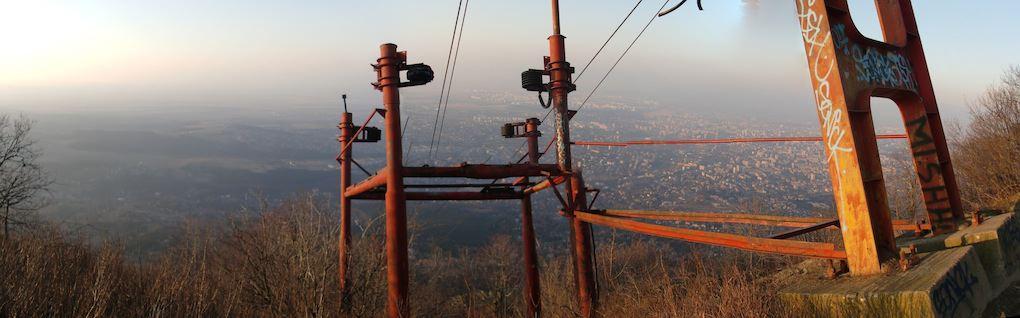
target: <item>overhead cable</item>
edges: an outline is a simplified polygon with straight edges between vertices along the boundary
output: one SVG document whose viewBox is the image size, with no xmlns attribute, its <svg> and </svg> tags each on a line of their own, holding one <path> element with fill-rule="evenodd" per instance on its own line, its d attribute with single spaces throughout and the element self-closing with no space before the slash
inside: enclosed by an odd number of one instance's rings
<svg viewBox="0 0 1020 318">
<path fill-rule="evenodd" d="M 600 80 L 598 83 L 583 101 L 577 109 L 578 110 L 582 109 L 588 101 L 597 91 L 612 72 L 614 70 L 635 44 L 659 15 L 657 14 L 650 19 L 634 39 L 616 61 L 612 66 Z M 661 11 L 667 5 L 670 0 L 666 0 L 662 6 L 657 12 Z"/>
<path fill-rule="evenodd" d="M 464 26 L 466 22 L 466 17 L 470 0 L 466 0 L 464 4 L 463 13 L 460 24 L 460 28 L 457 33 L 456 48 L 454 51 L 453 61 L 450 70 L 450 80 L 447 89 L 445 101 L 443 106 L 442 115 L 436 140 L 436 149 L 433 154 L 437 154 L 440 146 L 444 127 L 445 125 L 445 119 L 448 107 L 453 82 L 460 49 L 461 42 L 463 35 Z"/>
<path fill-rule="evenodd" d="M 643 0 L 639 0 L 618 25 L 602 45 L 596 52 L 582 69 L 574 80 L 574 84 L 580 79 L 588 68 L 598 56 L 617 33 L 634 12 L 639 6 Z"/>
<path fill-rule="evenodd" d="M 440 94 L 439 101 L 437 104 L 433 130 L 430 142 L 428 158 L 432 158 L 434 144 L 437 131 L 439 124 L 440 112 L 445 94 L 447 81 L 447 77 L 449 72 L 450 62 L 453 52 L 454 44 L 460 22 L 461 11 L 464 0 L 461 0 L 458 5 L 457 12 L 449 46 L 446 64 L 444 70 L 443 81 Z"/>
</svg>

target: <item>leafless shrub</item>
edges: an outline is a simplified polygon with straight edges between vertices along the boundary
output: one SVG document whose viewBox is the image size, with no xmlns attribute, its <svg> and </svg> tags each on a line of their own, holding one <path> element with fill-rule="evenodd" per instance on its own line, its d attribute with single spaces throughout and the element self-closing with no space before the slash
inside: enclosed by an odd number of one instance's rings
<svg viewBox="0 0 1020 318">
<path fill-rule="evenodd" d="M 202 224 L 189 225 L 181 240 L 160 259 L 144 264 L 127 263 L 116 243 L 90 248 L 82 238 L 63 236 L 57 229 L 15 234 L 10 241 L 0 242 L 0 316 L 150 316 L 154 317 L 303 316 L 374 317 L 384 315 L 386 297 L 384 244 L 380 226 L 367 226 L 354 236 L 351 248 L 350 293 L 343 301 L 338 289 L 336 261 L 338 218 L 326 202 L 310 195 L 290 199 L 279 206 L 231 220 L 228 225 Z M 738 252 L 728 253 L 712 249 L 682 254 L 656 240 L 609 241 L 598 244 L 601 314 L 606 317 L 627 316 L 673 317 L 679 316 L 748 317 L 784 316 L 770 290 L 774 287 L 767 278 L 772 270 L 781 267 L 785 260 Z M 523 315 L 521 245 L 511 236 L 495 236 L 483 247 L 451 251 L 437 247 L 412 253 L 411 293 L 412 314 L 419 317 L 515 317 Z M 550 317 L 578 317 L 571 261 L 563 246 L 554 258 L 540 260 L 544 314 Z"/>
<path fill-rule="evenodd" d="M 998 206 L 1005 205 L 1020 198 L 1020 164 L 1017 160 L 1020 156 L 1020 67 L 1013 67 L 1005 72 L 1000 83 L 992 86 L 985 93 L 971 108 L 971 122 L 964 127 L 956 127 L 956 135 L 952 141 L 954 165 L 965 201 L 973 207 Z"/>
<path fill-rule="evenodd" d="M 599 263 L 602 267 L 600 278 L 602 289 L 600 312 L 606 316 L 681 317 L 774 317 L 787 315 L 780 310 L 772 282 L 768 278 L 773 271 L 788 263 L 785 259 L 761 256 L 742 252 L 704 250 L 680 255 L 664 245 L 639 240 L 623 245 L 610 244 L 603 246 L 599 255 Z"/>
<path fill-rule="evenodd" d="M 105 244 L 96 249 L 91 249 L 83 239 L 66 237 L 57 229 L 50 227 L 40 227 L 40 229 L 15 236 L 0 243 L 0 316 L 32 316 L 99 317 L 108 316 L 118 313 L 126 315 L 138 314 L 141 301 L 145 294 L 142 281 L 137 268 L 125 264 L 121 246 L 114 244 Z"/>
<path fill-rule="evenodd" d="M 229 265 L 220 263 L 217 256 L 222 248 L 218 246 L 212 233 L 201 226 L 189 226 L 180 241 L 159 259 L 144 268 L 151 279 L 145 311 L 149 315 L 156 317 L 207 316 L 226 316 L 239 310 L 240 304 L 239 296 L 240 288 L 227 286 L 219 269 Z"/>
<path fill-rule="evenodd" d="M 906 167 L 898 166 L 893 166 L 891 175 L 887 181 L 887 187 L 888 201 L 891 214 L 894 219 L 914 221 L 922 217 L 924 208 L 922 198 L 919 181 L 915 170 L 913 166 Z"/>
</svg>

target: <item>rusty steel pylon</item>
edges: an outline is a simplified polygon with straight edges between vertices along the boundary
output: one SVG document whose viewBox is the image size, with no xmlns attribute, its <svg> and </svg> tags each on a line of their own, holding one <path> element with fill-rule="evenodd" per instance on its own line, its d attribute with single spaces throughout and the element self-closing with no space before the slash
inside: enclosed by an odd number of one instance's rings
<svg viewBox="0 0 1020 318">
<path fill-rule="evenodd" d="M 372 111 L 362 126 L 353 126 L 352 115 L 345 110 L 340 121 L 341 221 L 339 268 L 341 295 L 347 298 L 351 207 L 352 199 L 386 201 L 387 311 L 390 317 L 409 317 L 409 291 L 406 201 L 520 200 L 521 204 L 525 310 L 528 317 L 541 316 L 541 298 L 531 194 L 551 188 L 562 206 L 561 213 L 570 222 L 570 247 L 578 308 L 583 318 L 597 315 L 598 296 L 592 229 L 593 224 L 642 234 L 749 251 L 846 261 L 853 275 L 876 274 L 897 255 L 893 231 L 939 234 L 954 231 L 962 218 L 959 196 L 924 57 L 909 0 L 876 0 L 887 43 L 865 38 L 855 30 L 845 0 L 796 0 L 822 129 L 822 137 L 791 137 L 611 142 L 571 142 L 570 121 L 575 112 L 568 108 L 568 94 L 575 89 L 571 67 L 566 58 L 565 38 L 560 31 L 558 0 L 551 0 L 553 29 L 543 69 L 523 72 L 522 87 L 529 91 L 548 92 L 555 115 L 555 135 L 543 153 L 538 151 L 539 119 L 503 125 L 502 136 L 509 138 L 526 138 L 528 162 L 505 165 L 465 164 L 449 167 L 407 167 L 402 164 L 399 88 L 426 84 L 434 78 L 431 68 L 423 64 L 407 64 L 407 55 L 392 44 L 383 44 L 376 64 L 377 82 L 372 84 L 382 92 L 384 108 Z M 825 146 L 838 214 L 837 219 L 726 213 L 593 209 L 586 193 L 599 191 L 585 187 L 581 171 L 572 166 L 571 146 L 679 145 L 705 143 L 743 143 L 747 142 L 822 142 Z M 878 154 L 877 139 L 909 138 L 928 214 L 928 224 L 891 219 Z M 904 135 L 875 135 L 869 104 L 871 96 L 890 98 L 900 107 L 908 133 Z M 766 238 L 672 227 L 655 221 L 744 224 L 792 228 Z M 372 174 L 351 158 L 353 142 L 378 142 L 385 133 L 386 167 Z M 841 229 L 845 250 L 829 243 L 794 240 L 800 235 L 828 228 Z M 493 179 L 491 183 L 404 183 L 408 178 L 442 178 Z M 540 164 L 539 159 L 555 143 L 557 164 Z M 356 185 L 351 182 L 352 163 L 370 176 Z M 376 114 L 385 118 L 383 130 L 367 126 Z M 409 188 L 435 190 L 405 192 Z M 442 191 L 467 188 L 471 191 Z M 405 70 L 407 82 L 400 80 Z M 563 193 L 556 187 L 563 184 Z"/>
<path fill-rule="evenodd" d="M 538 163 L 538 119 L 530 119 L 520 125 L 525 131 L 519 136 L 528 138 L 528 163 L 507 165 L 464 164 L 450 167 L 407 167 L 402 164 L 399 87 L 422 85 L 432 80 L 432 69 L 422 64 L 408 65 L 406 52 L 399 52 L 395 44 L 383 44 L 381 48 L 381 55 L 375 66 L 379 79 L 374 85 L 382 92 L 384 108 L 373 110 L 363 126 L 352 126 L 350 113 L 345 112 L 341 118 L 339 140 L 342 145 L 338 160 L 341 167 L 341 231 L 339 267 L 342 296 L 347 294 L 347 274 L 350 238 L 351 199 L 374 200 L 385 200 L 387 279 L 387 311 L 391 317 L 405 317 L 409 316 L 408 289 L 409 284 L 407 234 L 406 200 L 444 201 L 487 200 L 519 200 L 522 205 L 522 239 L 524 243 L 525 307 L 529 316 L 540 316 L 541 308 L 537 255 L 532 218 L 531 194 L 562 183 L 568 173 L 555 165 Z M 386 166 L 359 183 L 351 184 L 352 148 L 354 142 L 378 142 L 381 134 L 386 136 Z M 517 179 L 510 183 L 448 183 L 404 184 L 406 178 L 420 178 Z M 427 191 L 405 192 L 405 188 L 435 189 L 481 188 L 475 191 Z M 383 131 L 367 126 L 376 113 L 385 118 Z M 543 177 L 545 181 L 533 184 L 530 177 Z M 408 82 L 402 82 L 400 74 L 406 70 Z M 512 134 L 506 137 L 518 137 Z"/>
<path fill-rule="evenodd" d="M 341 293 L 346 297 L 352 199 L 385 200 L 387 277 L 388 294 L 387 311 L 390 317 L 405 317 L 409 316 L 408 291 L 408 266 L 406 200 L 520 200 L 522 208 L 523 263 L 525 275 L 524 293 L 526 313 L 529 317 L 541 316 L 541 304 L 537 255 L 532 218 L 531 194 L 566 183 L 566 199 L 557 192 L 564 206 L 562 213 L 571 219 L 571 248 L 574 260 L 578 299 L 582 313 L 586 317 L 594 314 L 596 300 L 594 265 L 590 224 L 575 218 L 573 212 L 588 212 L 585 187 L 579 172 L 572 172 L 570 152 L 569 121 L 573 113 L 568 109 L 567 96 L 575 88 L 570 79 L 573 69 L 566 60 L 564 38 L 559 31 L 558 1 L 552 0 L 554 34 L 549 37 L 550 55 L 545 58 L 544 75 L 551 77 L 547 87 L 556 111 L 556 125 L 557 165 L 540 164 L 537 141 L 540 122 L 534 117 L 522 123 L 511 123 L 504 127 L 504 137 L 526 137 L 528 146 L 527 163 L 506 165 L 464 164 L 452 167 L 405 167 L 402 163 L 402 140 L 400 122 L 400 87 L 424 85 L 433 79 L 432 69 L 423 64 L 407 65 L 407 52 L 399 52 L 395 44 L 383 44 L 375 67 L 378 77 L 374 86 L 382 92 L 384 108 L 373 111 L 363 126 L 352 126 L 350 113 L 344 112 L 341 118 L 339 140 L 342 146 L 337 159 L 341 167 L 341 232 L 339 266 Z M 385 118 L 384 131 L 386 143 L 386 167 L 357 184 L 351 185 L 352 143 L 357 142 L 374 142 L 379 140 L 379 130 L 367 126 L 376 113 Z M 492 179 L 517 178 L 512 183 L 463 184 L 404 184 L 405 178 L 451 178 Z M 440 189 L 463 188 L 482 188 L 478 191 L 437 191 L 405 192 L 405 187 Z M 401 71 L 407 71 L 407 82 L 401 82 Z M 546 179 L 533 184 L 531 177 L 540 177 Z"/>
<path fill-rule="evenodd" d="M 882 263 L 895 258 L 897 252 L 871 112 L 870 100 L 873 96 L 892 99 L 899 108 L 905 125 L 929 221 L 935 234 L 955 231 L 963 217 L 960 199 L 932 86 L 910 0 L 875 0 L 885 42 L 871 39 L 862 35 L 855 27 L 846 0 L 797 0 L 797 8 L 825 145 L 836 204 L 851 273 L 857 275 L 880 273 Z"/>
</svg>

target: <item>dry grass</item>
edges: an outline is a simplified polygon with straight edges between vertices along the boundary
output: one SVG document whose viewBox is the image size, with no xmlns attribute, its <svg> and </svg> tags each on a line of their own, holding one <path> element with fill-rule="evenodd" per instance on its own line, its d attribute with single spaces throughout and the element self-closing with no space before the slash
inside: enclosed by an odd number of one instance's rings
<svg viewBox="0 0 1020 318">
<path fill-rule="evenodd" d="M 385 259 L 378 227 L 356 234 L 352 247 L 351 292 L 348 299 L 341 300 L 336 275 L 337 217 L 325 203 L 310 195 L 293 199 L 279 206 L 230 221 L 228 225 L 191 225 L 179 243 L 157 260 L 139 265 L 124 259 L 122 248 L 114 243 L 90 248 L 83 238 L 67 236 L 54 229 L 17 234 L 0 244 L 0 316 L 67 316 L 84 317 L 115 316 L 191 317 L 198 316 L 330 316 L 375 317 L 382 315 L 385 307 Z M 599 244 L 600 313 L 605 317 L 630 316 L 665 317 L 763 317 L 784 315 L 770 291 L 772 284 L 764 277 L 782 261 L 739 253 L 708 256 L 708 252 L 680 255 L 660 242 L 639 240 L 620 243 L 611 241 Z M 438 248 L 414 248 L 412 263 L 412 311 L 419 317 L 517 317 L 523 314 L 522 275 L 519 240 L 498 235 L 478 249 L 451 251 Z M 541 260 L 544 313 L 550 317 L 577 317 L 568 254 L 561 250 L 556 258 Z"/>
</svg>

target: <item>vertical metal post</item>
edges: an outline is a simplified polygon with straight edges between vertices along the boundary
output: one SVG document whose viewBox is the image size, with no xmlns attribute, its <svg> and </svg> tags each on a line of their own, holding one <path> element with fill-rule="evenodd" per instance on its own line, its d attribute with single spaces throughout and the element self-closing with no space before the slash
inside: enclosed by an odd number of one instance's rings
<svg viewBox="0 0 1020 318">
<path fill-rule="evenodd" d="M 401 136 L 399 83 L 400 84 L 399 67 L 406 62 L 406 53 L 397 51 L 397 45 L 387 43 L 380 46 L 381 56 L 378 60 L 376 67 L 378 78 L 378 88 L 382 91 L 385 114 L 385 126 L 387 183 L 385 196 L 386 218 L 387 283 L 388 287 L 387 312 L 390 317 L 409 317 L 408 291 L 409 287 L 408 262 L 408 245 L 406 211 L 406 199 L 403 187 L 402 147 Z"/>
<path fill-rule="evenodd" d="M 597 306 L 597 288 L 594 268 L 595 264 L 591 225 L 576 218 L 571 210 L 570 219 L 572 248 L 574 263 L 579 305 L 582 317 L 594 317 Z M 571 186 L 572 191 L 569 196 L 572 200 L 576 211 L 588 211 L 585 187 L 580 168 L 571 175 L 570 180 L 567 184 Z"/>
<path fill-rule="evenodd" d="M 568 106 L 568 93 L 574 89 L 571 77 L 572 69 L 566 60 L 565 45 L 565 37 L 561 34 L 559 8 L 559 0 L 551 0 L 552 12 L 553 33 L 549 38 L 550 54 L 546 62 L 546 68 L 550 75 L 550 93 L 555 113 L 555 119 L 557 155 L 557 164 L 562 171 L 569 172 L 573 170 L 570 147 L 570 129 L 569 124 L 570 116 Z M 590 260 L 593 252 L 590 247 L 590 226 L 574 218 L 573 212 L 577 207 L 575 182 L 566 182 L 566 190 L 568 194 L 566 215 L 571 223 L 571 248 L 574 258 L 574 275 L 579 305 L 583 317 L 592 317 L 596 303 L 594 287 L 593 264 Z"/>
<path fill-rule="evenodd" d="M 542 123 L 536 118 L 528 118 L 525 123 L 525 129 L 528 151 L 528 164 L 538 164 L 540 157 L 538 139 L 542 134 L 537 127 Z"/>
<path fill-rule="evenodd" d="M 555 110 L 555 120 L 557 155 L 557 162 L 561 170 L 568 171 L 572 169 L 571 164 L 569 123 L 568 104 L 568 94 L 573 88 L 570 64 L 566 61 L 565 44 L 565 37 L 560 34 L 559 13 L 558 0 L 552 0 L 553 24 L 553 33 L 549 38 L 550 54 L 546 62 L 546 67 L 550 74 L 550 93 L 552 101 L 552 106 Z"/>
<path fill-rule="evenodd" d="M 352 200 L 344 195 L 351 183 L 351 163 L 352 147 L 343 152 L 343 148 L 353 137 L 352 114 L 345 111 L 342 115 L 339 125 L 341 133 L 339 139 L 341 147 L 341 153 L 338 158 L 340 169 L 340 199 L 341 219 L 339 249 L 339 263 L 338 267 L 339 277 L 339 285 L 341 297 L 341 305 L 345 304 L 348 299 L 348 292 L 347 288 L 348 280 L 347 274 L 349 254 L 349 248 L 351 237 L 350 229 L 351 215 L 351 206 Z"/>
<path fill-rule="evenodd" d="M 525 287 L 526 317 L 541 317 L 541 293 L 535 232 L 533 226 L 531 194 L 524 194 L 522 201 L 522 214 L 521 218 L 522 236 L 522 242 L 524 246 L 523 256 L 525 279 Z M 530 118 L 526 120 L 525 135 L 527 139 L 528 155 L 528 164 L 539 164 L 538 141 L 540 134 L 538 130 L 539 120 L 535 118 Z M 530 180 L 526 176 L 523 183 L 528 184 Z"/>
</svg>

